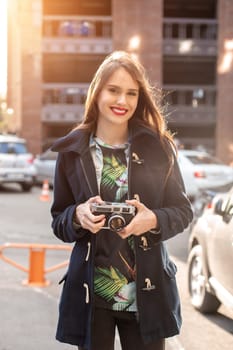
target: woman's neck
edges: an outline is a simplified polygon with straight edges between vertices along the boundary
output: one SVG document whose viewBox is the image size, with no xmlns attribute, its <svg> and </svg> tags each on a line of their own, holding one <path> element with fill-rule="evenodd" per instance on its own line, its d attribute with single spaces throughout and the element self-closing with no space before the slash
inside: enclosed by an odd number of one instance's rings
<svg viewBox="0 0 233 350">
<path fill-rule="evenodd" d="M 108 130 L 105 129 L 107 128 L 98 128 L 98 126 L 95 135 L 97 137 L 107 144 L 113 146 L 120 145 L 126 143 L 128 139 L 128 129 L 120 129 L 119 131 L 119 128 L 112 128 Z"/>
</svg>

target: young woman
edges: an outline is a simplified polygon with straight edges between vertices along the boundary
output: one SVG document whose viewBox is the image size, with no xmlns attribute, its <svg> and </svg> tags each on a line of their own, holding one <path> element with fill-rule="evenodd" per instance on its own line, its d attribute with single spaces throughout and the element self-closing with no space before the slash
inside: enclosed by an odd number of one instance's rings
<svg viewBox="0 0 233 350">
<path fill-rule="evenodd" d="M 165 350 L 165 338 L 179 333 L 181 322 L 179 297 L 175 280 L 176 266 L 169 258 L 164 242 L 186 228 L 192 219 L 192 210 L 187 198 L 175 154 L 172 138 L 166 128 L 164 119 L 157 104 L 143 67 L 135 58 L 125 52 L 114 52 L 106 58 L 97 71 L 90 85 L 87 97 L 83 123 L 53 145 L 53 150 L 59 152 L 56 169 L 54 188 L 54 200 L 51 210 L 53 220 L 52 225 L 55 235 L 64 242 L 75 243 L 73 249 L 67 274 L 63 277 L 64 284 L 60 303 L 57 339 L 62 342 L 78 345 L 79 349 L 104 350 L 114 350 L 115 327 L 118 328 L 122 350 Z M 126 227 L 119 224 L 118 207 L 124 207 L 128 214 L 120 213 L 120 220 L 126 220 Z M 111 223 L 109 210 L 118 216 Z M 115 206 L 108 203 L 122 203 Z M 100 212 L 96 212 L 96 207 L 100 208 Z"/>
</svg>

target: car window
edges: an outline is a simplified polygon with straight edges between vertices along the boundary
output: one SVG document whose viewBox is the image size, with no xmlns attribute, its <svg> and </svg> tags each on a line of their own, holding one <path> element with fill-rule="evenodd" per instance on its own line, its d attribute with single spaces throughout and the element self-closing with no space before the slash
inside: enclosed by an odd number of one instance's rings
<svg viewBox="0 0 233 350">
<path fill-rule="evenodd" d="M 25 154 L 27 153 L 27 149 L 25 144 L 24 143 L 10 142 L 1 142 L 0 145 L 0 153 L 7 154 Z"/>
<path fill-rule="evenodd" d="M 192 163 L 197 165 L 198 164 L 224 164 L 221 162 L 217 159 L 213 157 L 206 155 L 187 155 L 187 157 Z"/>
</svg>

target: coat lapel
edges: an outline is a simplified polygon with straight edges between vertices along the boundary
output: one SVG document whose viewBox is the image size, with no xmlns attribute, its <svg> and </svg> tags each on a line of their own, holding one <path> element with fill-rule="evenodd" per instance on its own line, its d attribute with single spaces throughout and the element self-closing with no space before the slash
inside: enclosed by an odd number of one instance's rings
<svg viewBox="0 0 233 350">
<path fill-rule="evenodd" d="M 86 193 L 87 197 L 94 196 L 98 195 L 99 194 L 97 182 L 96 173 L 93 161 L 89 149 L 88 151 L 82 154 L 80 160 L 84 176 L 85 182 L 86 180 L 88 192 Z"/>
</svg>

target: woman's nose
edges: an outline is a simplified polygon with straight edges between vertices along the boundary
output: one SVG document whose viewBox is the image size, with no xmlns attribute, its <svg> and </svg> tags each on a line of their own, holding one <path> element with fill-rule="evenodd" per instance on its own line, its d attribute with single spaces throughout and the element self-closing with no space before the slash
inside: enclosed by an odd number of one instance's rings
<svg viewBox="0 0 233 350">
<path fill-rule="evenodd" d="M 119 95 L 117 101 L 118 104 L 126 104 L 126 95 L 122 93 L 122 94 Z"/>
</svg>

